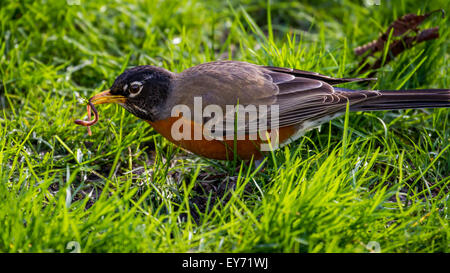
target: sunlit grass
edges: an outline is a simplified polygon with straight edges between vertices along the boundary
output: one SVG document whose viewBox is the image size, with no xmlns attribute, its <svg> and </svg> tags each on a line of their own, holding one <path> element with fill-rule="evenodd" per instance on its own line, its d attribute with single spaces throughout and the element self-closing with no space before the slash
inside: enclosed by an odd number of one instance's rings
<svg viewBox="0 0 450 273">
<path fill-rule="evenodd" d="M 0 7 L 0 88 L 0 252 L 68 252 L 67 243 L 77 241 L 84 252 L 370 252 L 369 242 L 378 242 L 382 252 L 449 252 L 450 127 L 448 109 L 398 111 L 370 113 L 351 113 L 310 132 L 303 138 L 268 156 L 262 173 L 239 162 L 222 162 L 200 158 L 182 151 L 154 132 L 151 127 L 115 105 L 99 106 L 100 122 L 92 127 L 93 135 L 89 137 L 85 129 L 74 124 L 73 120 L 85 116 L 85 98 L 110 86 L 117 75 L 127 67 L 146 64 L 158 65 L 177 72 L 200 63 L 220 59 L 232 59 L 315 71 L 334 76 L 356 76 L 347 74 L 359 64 L 351 49 L 374 39 L 398 16 L 408 13 L 422 13 L 447 6 L 447 2 L 435 0 L 424 4 L 417 1 L 383 1 L 381 6 L 366 6 L 349 1 L 334 2 L 328 1 L 276 2 L 267 10 L 267 1 L 222 2 L 216 1 L 82 1 L 81 5 L 70 6 L 64 1 L 28 2 L 7 1 Z M 426 21 L 425 27 L 440 25 L 440 38 L 410 49 L 377 72 L 378 82 L 372 86 L 347 85 L 351 87 L 386 89 L 409 88 L 449 88 L 448 64 L 448 20 L 435 16 Z M 218 190 L 200 190 L 209 183 Z M 220 178 L 207 178 L 219 174 Z"/>
</svg>

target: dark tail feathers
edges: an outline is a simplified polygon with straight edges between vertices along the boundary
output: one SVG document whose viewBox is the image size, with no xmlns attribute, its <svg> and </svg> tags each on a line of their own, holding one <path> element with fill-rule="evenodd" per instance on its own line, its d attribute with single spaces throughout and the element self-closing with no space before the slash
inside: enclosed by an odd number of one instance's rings
<svg viewBox="0 0 450 273">
<path fill-rule="evenodd" d="M 350 107 L 350 111 L 366 111 L 389 110 L 424 108 L 441 108 L 450 107 L 450 89 L 419 89 L 417 90 L 380 90 L 378 91 L 381 95 L 370 98 L 360 103 L 356 103 Z"/>
</svg>

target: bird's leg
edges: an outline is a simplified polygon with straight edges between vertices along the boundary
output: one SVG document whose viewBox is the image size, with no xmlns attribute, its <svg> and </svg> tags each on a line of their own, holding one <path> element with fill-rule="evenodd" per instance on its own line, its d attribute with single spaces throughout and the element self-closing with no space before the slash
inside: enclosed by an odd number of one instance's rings
<svg viewBox="0 0 450 273">
<path fill-rule="evenodd" d="M 266 164 L 265 157 L 262 158 L 254 161 L 254 168 L 257 169 L 260 167 L 260 170 L 258 171 L 262 171 L 264 168 L 265 162 Z"/>
<path fill-rule="evenodd" d="M 260 172 L 264 170 L 265 158 L 264 156 L 263 158 L 256 160 L 253 161 L 253 169 L 255 170 L 259 168 L 259 172 Z M 245 160 L 244 163 L 247 167 L 250 167 L 251 160 Z M 237 173 L 240 171 L 241 166 L 240 165 L 236 167 L 234 172 Z"/>
</svg>

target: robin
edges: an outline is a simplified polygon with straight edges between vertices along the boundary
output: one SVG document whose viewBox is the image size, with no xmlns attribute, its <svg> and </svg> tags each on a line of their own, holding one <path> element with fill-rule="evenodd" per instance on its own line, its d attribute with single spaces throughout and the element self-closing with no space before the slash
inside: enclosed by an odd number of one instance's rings
<svg viewBox="0 0 450 273">
<path fill-rule="evenodd" d="M 106 103 L 118 103 L 135 116 L 146 121 L 160 134 L 173 143 L 198 155 L 213 159 L 230 160 L 236 156 L 241 160 L 262 159 L 267 147 L 279 148 L 301 137 L 305 132 L 345 113 L 347 108 L 351 111 L 368 111 L 450 107 L 450 89 L 400 90 L 396 91 L 380 90 L 353 90 L 334 87 L 339 84 L 375 80 L 374 78 L 335 78 L 312 72 L 294 69 L 259 65 L 236 61 L 215 61 L 194 66 L 177 74 L 162 68 L 148 65 L 134 67 L 125 71 L 117 77 L 110 89 L 93 96 L 89 101 L 89 107 L 95 112 L 95 120 L 89 122 L 77 120 L 76 123 L 87 126 L 93 125 L 99 119 L 94 105 Z M 214 115 L 207 111 L 208 107 L 215 109 Z M 241 113 L 235 109 L 249 110 Z M 201 109 L 194 109 L 200 104 Z M 236 120 L 240 123 L 238 127 Z"/>
</svg>

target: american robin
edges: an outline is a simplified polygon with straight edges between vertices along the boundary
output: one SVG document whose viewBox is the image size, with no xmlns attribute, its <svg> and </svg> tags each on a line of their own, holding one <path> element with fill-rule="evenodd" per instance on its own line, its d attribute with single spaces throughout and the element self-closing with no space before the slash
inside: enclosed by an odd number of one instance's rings
<svg viewBox="0 0 450 273">
<path fill-rule="evenodd" d="M 226 160 L 236 156 L 241 160 L 260 159 L 265 155 L 261 145 L 280 147 L 300 138 L 305 132 L 346 112 L 347 104 L 350 111 L 366 111 L 450 107 L 450 89 L 403 90 L 399 91 L 377 90 L 354 90 L 339 88 L 334 85 L 353 82 L 376 80 L 372 78 L 334 78 L 317 73 L 294 69 L 259 65 L 236 61 L 217 61 L 194 66 L 177 74 L 162 68 L 148 65 L 134 67 L 125 71 L 117 77 L 111 88 L 94 96 L 89 100 L 91 106 L 106 103 L 117 103 L 136 116 L 146 121 L 160 134 L 173 143 L 194 153 L 208 158 Z M 97 112 L 93 122 L 75 121 L 79 124 L 90 126 L 98 120 Z M 210 105 L 216 110 L 212 116 L 211 111 L 206 111 Z M 201 102 L 201 109 L 196 109 L 196 100 Z M 242 108 L 247 111 L 238 119 Z M 242 122 L 238 127 L 236 121 Z"/>
</svg>

